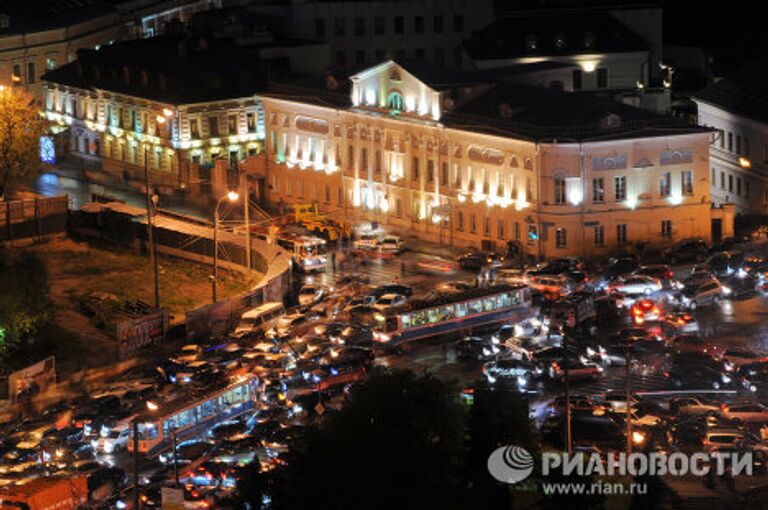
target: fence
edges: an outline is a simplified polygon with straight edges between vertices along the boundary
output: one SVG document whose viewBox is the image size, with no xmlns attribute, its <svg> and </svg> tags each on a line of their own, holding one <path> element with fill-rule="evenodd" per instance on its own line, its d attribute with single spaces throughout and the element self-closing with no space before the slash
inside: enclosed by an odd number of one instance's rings
<svg viewBox="0 0 768 510">
<path fill-rule="evenodd" d="M 68 196 L 63 196 L 17 200 L 0 202 L 0 241 L 34 238 L 49 234 L 65 232 L 67 227 L 68 205 Z"/>
</svg>

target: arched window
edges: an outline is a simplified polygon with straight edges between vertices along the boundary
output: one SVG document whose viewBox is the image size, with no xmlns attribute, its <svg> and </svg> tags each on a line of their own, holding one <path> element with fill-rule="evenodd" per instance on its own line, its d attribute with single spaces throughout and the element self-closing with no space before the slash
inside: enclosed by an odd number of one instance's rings
<svg viewBox="0 0 768 510">
<path fill-rule="evenodd" d="M 395 111 L 402 111 L 404 107 L 404 99 L 401 93 L 395 91 L 390 93 L 387 98 L 387 105 L 388 109 Z"/>
</svg>

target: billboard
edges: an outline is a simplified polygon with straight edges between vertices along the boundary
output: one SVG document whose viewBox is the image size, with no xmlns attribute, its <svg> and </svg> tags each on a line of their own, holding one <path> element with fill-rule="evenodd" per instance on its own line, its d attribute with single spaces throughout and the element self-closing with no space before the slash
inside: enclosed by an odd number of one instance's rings
<svg viewBox="0 0 768 510">
<path fill-rule="evenodd" d="M 55 358 L 51 356 L 35 364 L 13 373 L 8 377 L 9 389 L 9 398 L 12 404 L 29 399 L 38 394 L 43 392 L 56 385 L 56 379 Z"/>
<path fill-rule="evenodd" d="M 132 355 L 145 346 L 156 344 L 164 338 L 168 323 L 168 313 L 163 309 L 158 309 L 157 311 L 138 317 L 126 320 L 117 324 L 118 355 L 120 359 L 124 359 Z"/>
</svg>

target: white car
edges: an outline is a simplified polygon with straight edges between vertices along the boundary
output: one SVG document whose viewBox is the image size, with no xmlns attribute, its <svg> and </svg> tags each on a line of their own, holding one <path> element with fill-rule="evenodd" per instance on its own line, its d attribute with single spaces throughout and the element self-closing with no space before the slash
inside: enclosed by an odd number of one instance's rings
<svg viewBox="0 0 768 510">
<path fill-rule="evenodd" d="M 127 451 L 129 439 L 129 428 L 127 427 L 121 430 L 103 430 L 99 438 L 92 441 L 92 445 L 96 451 L 106 454 L 115 454 L 123 451 Z"/>
<path fill-rule="evenodd" d="M 384 294 L 379 298 L 373 306 L 375 308 L 382 311 L 392 307 L 395 307 L 404 304 L 406 301 L 406 297 L 402 295 L 398 294 Z"/>
<path fill-rule="evenodd" d="M 401 253 L 405 248 L 405 244 L 403 240 L 398 236 L 392 235 L 388 235 L 381 240 L 379 244 L 381 251 L 385 252 L 396 253 Z"/>
<path fill-rule="evenodd" d="M 685 397 L 674 400 L 670 404 L 670 410 L 680 415 L 700 415 L 709 414 L 716 415 L 720 414 L 720 409 L 717 405 L 705 403 L 694 397 Z"/>
<path fill-rule="evenodd" d="M 742 403 L 740 404 L 733 404 L 723 405 L 721 414 L 723 418 L 730 420 L 735 420 L 747 423 L 755 423 L 768 422 L 768 408 L 761 404 L 757 403 Z"/>
<path fill-rule="evenodd" d="M 373 249 L 378 247 L 378 235 L 371 233 L 361 234 L 353 243 L 356 249 Z"/>
<path fill-rule="evenodd" d="M 306 322 L 307 318 L 304 314 L 298 313 L 285 315 L 280 318 L 274 323 L 273 327 L 268 330 L 266 334 L 267 339 L 277 336 L 282 337 L 289 334 L 293 328 Z"/>
<path fill-rule="evenodd" d="M 615 412 L 626 412 L 627 407 L 626 392 L 610 392 L 605 395 L 600 401 L 603 405 L 609 408 Z M 633 406 L 636 401 L 633 397 L 631 399 Z"/>
<path fill-rule="evenodd" d="M 662 284 L 658 279 L 647 276 L 639 275 L 620 277 L 612 281 L 609 285 L 609 291 L 612 293 L 619 293 L 635 295 L 642 294 L 648 295 L 662 290 Z"/>
<path fill-rule="evenodd" d="M 298 295 L 298 299 L 299 305 L 304 306 L 312 305 L 318 303 L 322 299 L 324 295 L 324 291 L 322 287 L 314 285 L 304 285 L 299 291 Z"/>
</svg>

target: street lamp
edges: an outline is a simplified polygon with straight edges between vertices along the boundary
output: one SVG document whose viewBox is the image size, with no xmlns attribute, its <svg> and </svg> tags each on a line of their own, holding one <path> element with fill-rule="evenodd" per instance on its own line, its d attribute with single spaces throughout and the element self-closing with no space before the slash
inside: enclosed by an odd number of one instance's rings
<svg viewBox="0 0 768 510">
<path fill-rule="evenodd" d="M 212 295 L 213 303 L 217 302 L 217 288 L 218 266 L 218 236 L 219 214 L 219 209 L 222 203 L 226 200 L 230 202 L 236 202 L 239 198 L 239 194 L 234 191 L 230 191 L 218 200 L 214 209 L 213 249 L 213 266 L 212 289 Z"/>
</svg>

